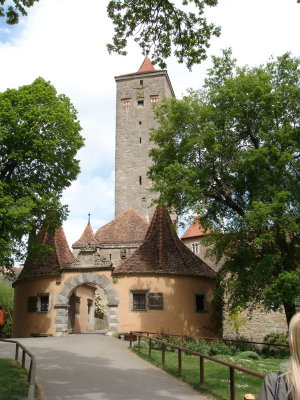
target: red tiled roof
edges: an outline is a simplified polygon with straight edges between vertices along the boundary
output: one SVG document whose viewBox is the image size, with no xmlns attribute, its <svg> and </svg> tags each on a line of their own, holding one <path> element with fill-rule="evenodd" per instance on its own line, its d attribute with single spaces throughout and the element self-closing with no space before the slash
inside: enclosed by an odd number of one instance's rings
<svg viewBox="0 0 300 400">
<path fill-rule="evenodd" d="M 77 240 L 74 244 L 73 242 L 72 248 L 77 247 L 84 247 L 90 244 L 94 245 L 98 244 L 98 242 L 95 237 L 93 230 L 90 224 L 88 223 L 83 232 L 79 240 Z"/>
<path fill-rule="evenodd" d="M 181 237 L 181 239 L 203 236 L 207 232 L 200 224 L 198 219 L 195 219 L 194 221 L 183 234 Z"/>
<path fill-rule="evenodd" d="M 184 244 L 178 237 L 167 211 L 164 207 L 158 206 L 155 212 L 143 243 L 134 253 L 114 269 L 114 274 L 156 274 L 179 275 L 211 277 L 215 277 L 215 271 L 211 268 L 191 251 Z"/>
<path fill-rule="evenodd" d="M 95 237 L 99 244 L 112 244 L 117 243 L 123 244 L 128 243 L 142 243 L 149 225 L 147 221 L 142 217 L 133 209 L 129 209 L 121 213 L 116 218 L 97 230 Z"/>
<path fill-rule="evenodd" d="M 141 66 L 137 72 L 139 73 L 143 73 L 156 71 L 153 65 L 148 57 L 145 57 L 145 58 Z"/>
<path fill-rule="evenodd" d="M 30 278 L 37 278 L 45 276 L 55 276 L 59 275 L 60 271 L 64 264 L 72 262 L 74 259 L 73 255 L 69 248 L 64 232 L 63 227 L 61 227 L 56 229 L 54 234 L 51 234 L 44 230 L 39 233 L 36 239 L 36 243 L 43 244 L 48 246 L 52 249 L 36 249 L 33 245 L 30 249 L 22 271 L 19 276 L 19 280 Z"/>
</svg>

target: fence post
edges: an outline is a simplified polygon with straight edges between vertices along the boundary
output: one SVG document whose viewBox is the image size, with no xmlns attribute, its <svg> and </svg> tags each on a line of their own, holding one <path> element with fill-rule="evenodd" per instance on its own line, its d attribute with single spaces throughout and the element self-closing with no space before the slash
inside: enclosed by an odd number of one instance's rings
<svg viewBox="0 0 300 400">
<path fill-rule="evenodd" d="M 25 368 L 25 360 L 26 354 L 24 349 L 23 348 L 22 357 L 22 368 Z"/>
<path fill-rule="evenodd" d="M 164 367 L 165 361 L 165 344 L 162 344 L 162 364 Z"/>
<path fill-rule="evenodd" d="M 200 384 L 203 384 L 204 382 L 204 359 L 201 355 L 199 358 L 200 364 Z"/>
<path fill-rule="evenodd" d="M 181 349 L 178 349 L 178 373 L 180 377 L 182 374 L 182 353 Z"/>
<path fill-rule="evenodd" d="M 234 373 L 234 369 L 233 367 L 229 367 L 230 383 L 230 400 L 235 400 L 235 390 Z"/>
<path fill-rule="evenodd" d="M 36 367 L 36 361 L 34 356 L 32 356 L 31 359 L 29 372 L 28 376 L 29 388 L 28 396 L 28 400 L 34 400 L 35 398 L 35 385 Z"/>
<path fill-rule="evenodd" d="M 148 354 L 148 358 L 151 358 L 151 353 L 152 345 L 152 341 L 153 340 L 149 339 L 149 345 Z"/>
<path fill-rule="evenodd" d="M 140 341 L 141 339 L 139 333 L 138 335 L 138 350 L 140 353 Z"/>
<path fill-rule="evenodd" d="M 19 349 L 19 345 L 20 344 L 16 343 L 15 357 L 15 361 L 18 361 Z"/>
</svg>

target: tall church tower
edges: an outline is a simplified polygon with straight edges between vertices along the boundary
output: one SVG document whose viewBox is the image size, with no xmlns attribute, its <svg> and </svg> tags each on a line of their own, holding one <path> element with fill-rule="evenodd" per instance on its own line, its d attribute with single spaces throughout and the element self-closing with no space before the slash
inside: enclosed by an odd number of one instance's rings
<svg viewBox="0 0 300 400">
<path fill-rule="evenodd" d="M 115 163 L 115 216 L 130 208 L 136 209 L 138 213 L 149 221 L 153 214 L 155 207 L 149 208 L 152 200 L 158 195 L 149 191 L 151 184 L 151 180 L 147 178 L 147 171 L 152 161 L 148 154 L 153 144 L 149 139 L 149 132 L 151 128 L 155 128 L 158 125 L 154 118 L 153 106 L 158 103 L 164 98 L 174 97 L 174 92 L 166 70 L 156 70 L 149 59 L 146 57 L 138 72 L 115 77 L 117 88 L 116 103 L 116 140 Z"/>
</svg>

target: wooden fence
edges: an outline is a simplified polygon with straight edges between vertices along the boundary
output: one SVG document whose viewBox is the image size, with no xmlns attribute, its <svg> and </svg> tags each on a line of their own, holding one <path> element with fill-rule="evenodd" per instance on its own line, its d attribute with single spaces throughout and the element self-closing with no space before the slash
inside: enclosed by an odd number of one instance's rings
<svg viewBox="0 0 300 400">
<path fill-rule="evenodd" d="M 28 372 L 28 382 L 29 386 L 28 395 L 28 400 L 35 400 L 35 391 L 36 369 L 36 360 L 35 356 L 20 343 L 18 341 L 7 339 L 0 339 L 1 342 L 3 342 L 15 344 L 15 356 L 14 360 L 19 362 L 19 358 L 20 348 L 22 352 L 21 361 L 22 362 L 20 362 L 23 368 L 25 368 L 26 362 L 26 355 L 31 358 L 30 359 L 30 364 Z"/>
<path fill-rule="evenodd" d="M 205 375 L 204 360 L 206 359 L 225 366 L 229 368 L 230 400 L 235 400 L 235 378 L 234 371 L 237 370 L 242 372 L 256 377 L 262 379 L 264 378 L 264 375 L 259 373 L 240 366 L 236 365 L 232 363 L 221 360 L 202 353 L 191 350 L 178 345 L 172 344 L 162 340 L 160 340 L 138 332 L 130 332 L 129 339 L 130 343 L 130 347 L 132 347 L 132 342 L 136 337 L 138 341 L 137 348 L 140 353 L 140 344 L 141 338 L 146 340 L 149 342 L 148 351 L 148 358 L 151 358 L 152 343 L 159 343 L 161 346 L 161 361 L 163 366 L 165 364 L 165 360 L 166 348 L 169 347 L 177 350 L 178 358 L 178 373 L 180 377 L 182 374 L 182 352 L 195 356 L 199 357 L 199 378 L 200 384 L 204 384 L 205 379 Z"/>
</svg>

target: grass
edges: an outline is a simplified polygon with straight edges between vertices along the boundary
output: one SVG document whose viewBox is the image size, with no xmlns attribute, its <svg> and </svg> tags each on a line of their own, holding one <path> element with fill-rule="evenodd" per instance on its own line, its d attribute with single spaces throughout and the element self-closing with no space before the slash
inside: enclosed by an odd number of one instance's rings
<svg viewBox="0 0 300 400">
<path fill-rule="evenodd" d="M 151 360 L 148 359 L 148 348 L 141 348 L 140 354 L 137 349 L 133 349 L 139 356 L 147 360 L 171 374 L 181 379 L 203 394 L 208 395 L 218 400 L 227 400 L 230 398 L 229 385 L 229 368 L 220 364 L 208 360 L 204 360 L 204 377 L 205 383 L 200 386 L 199 379 L 199 358 L 191 355 L 182 354 L 182 376 L 179 377 L 178 370 L 177 352 L 166 352 L 165 364 L 162 368 L 161 357 L 161 351 L 157 350 L 151 350 Z M 233 356 L 218 355 L 214 358 L 219 358 L 244 367 L 264 374 L 281 369 L 281 365 L 286 359 L 271 358 L 247 359 L 241 354 L 237 354 Z M 252 393 L 257 397 L 262 380 L 253 376 L 243 373 L 239 371 L 235 371 L 235 399 L 241 400 L 246 393 Z"/>
<path fill-rule="evenodd" d="M 28 394 L 27 371 L 21 367 L 20 363 L 6 359 L 0 359 L 0 400 L 27 400 Z M 36 400 L 40 399 L 38 392 L 36 395 Z"/>
</svg>

